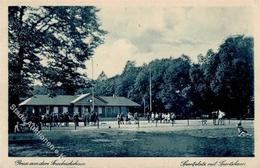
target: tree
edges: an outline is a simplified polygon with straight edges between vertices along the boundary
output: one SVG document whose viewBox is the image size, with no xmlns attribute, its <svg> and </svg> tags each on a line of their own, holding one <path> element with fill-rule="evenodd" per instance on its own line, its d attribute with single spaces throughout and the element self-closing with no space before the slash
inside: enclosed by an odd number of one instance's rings
<svg viewBox="0 0 260 168">
<path fill-rule="evenodd" d="M 104 71 L 103 70 L 99 76 L 98 75 L 97 81 L 104 81 L 108 79 L 108 78 Z"/>
<path fill-rule="evenodd" d="M 192 66 L 190 73 L 193 94 L 192 94 L 191 98 L 194 102 L 196 108 L 208 113 L 219 109 L 226 112 L 229 117 L 241 117 L 246 115 L 253 117 L 252 101 L 254 96 L 254 81 L 253 58 L 253 39 L 250 37 L 246 37 L 242 35 L 237 36 L 232 36 L 226 39 L 223 44 L 221 44 L 217 52 L 215 53 L 211 50 L 208 51 L 205 57 L 200 56 L 199 63 Z M 249 115 L 247 109 L 251 109 Z"/>
<path fill-rule="evenodd" d="M 127 62 L 124 68 L 123 72 L 118 79 L 117 86 L 115 90 L 115 94 L 119 96 L 130 97 L 130 92 L 133 88 L 135 82 L 135 78 L 138 74 L 140 70 L 140 68 L 138 67 L 136 67 L 136 62 L 132 61 L 127 61 Z"/>
<path fill-rule="evenodd" d="M 47 86 L 51 90 L 63 90 L 65 94 L 74 94 L 78 89 L 90 86 L 91 85 L 87 82 L 87 78 L 82 74 L 78 71 L 85 68 L 85 61 L 91 57 L 92 57 L 94 53 L 94 49 L 103 43 L 103 36 L 106 32 L 100 28 L 100 23 L 96 15 L 98 11 L 95 7 L 91 6 L 84 7 L 80 7 L 52 7 L 44 8 L 44 13 L 47 15 L 52 15 L 52 17 L 48 23 L 43 23 L 46 27 L 44 26 L 43 28 L 46 32 L 51 33 L 51 36 L 56 43 L 56 45 L 52 46 L 52 52 L 48 54 L 49 61 L 45 71 L 43 71 L 43 84 Z"/>
<path fill-rule="evenodd" d="M 119 77 L 117 74 L 116 76 L 106 79 L 108 80 L 102 81 L 95 81 L 95 93 L 96 95 L 105 96 L 110 96 L 115 94 L 115 92 L 117 85 L 118 77 Z"/>
<path fill-rule="evenodd" d="M 190 87 L 190 78 L 189 73 L 191 65 L 191 62 L 188 56 L 183 55 L 180 57 L 175 59 L 171 59 L 163 75 L 163 81 L 164 85 L 161 89 L 161 96 L 160 94 L 163 104 L 164 102 L 164 106 L 168 106 L 168 110 L 174 110 L 176 114 L 184 116 L 184 117 L 189 115 L 188 112 L 187 108 L 189 104 L 190 99 L 188 94 Z"/>
<path fill-rule="evenodd" d="M 32 84 L 34 79 L 37 79 L 40 68 L 41 70 L 40 57 L 38 56 L 39 50 L 39 46 L 41 46 L 41 41 L 43 40 L 41 32 L 25 23 L 24 22 L 24 16 L 28 9 L 27 7 L 22 6 L 20 7 L 9 7 L 9 12 L 8 17 L 9 21 L 8 28 L 8 33 L 9 39 L 8 37 L 9 47 L 8 57 L 9 75 L 8 81 L 9 91 L 9 106 L 13 104 L 17 106 L 20 102 L 20 98 L 30 96 L 33 89 L 33 85 Z M 12 111 L 9 110 L 9 131 L 13 131 L 14 126 L 16 122 L 17 118 Z"/>
<path fill-rule="evenodd" d="M 149 75 L 151 71 L 152 81 L 152 101 L 154 111 L 175 111 L 176 114 L 182 117 L 199 117 L 203 114 L 211 115 L 211 111 L 221 110 L 227 113 L 227 117 L 254 117 L 254 80 L 253 57 L 253 38 L 240 35 L 228 37 L 215 53 L 212 49 L 209 49 L 205 55 L 198 55 L 198 63 L 192 63 L 188 56 L 183 55 L 177 58 L 158 59 L 139 67 L 135 66 L 134 62 L 128 61 L 122 74 L 108 79 L 100 84 L 98 88 L 100 95 L 108 93 L 111 95 L 115 93 L 118 95 L 125 96 L 142 105 L 144 98 L 149 105 Z"/>
<path fill-rule="evenodd" d="M 99 10 L 92 6 L 83 7 L 79 6 L 69 7 L 43 7 L 35 8 L 24 6 L 13 6 L 9 8 L 9 23 L 8 25 L 9 43 L 9 104 L 20 104 L 20 98 L 27 97 L 31 95 L 33 88 L 33 82 L 36 80 L 41 80 L 44 85 L 54 93 L 57 89 L 62 91 L 65 94 L 74 94 L 77 88 L 86 87 L 87 84 L 86 79 L 79 71 L 85 68 L 84 61 L 93 56 L 96 47 L 103 43 L 103 37 L 106 32 L 101 29 L 99 21 L 96 14 Z M 11 112 L 9 120 L 10 125 L 14 123 L 12 119 L 13 117 Z M 40 62 L 48 60 L 44 67 Z"/>
<path fill-rule="evenodd" d="M 233 36 L 226 39 L 223 44 L 221 44 L 218 51 L 215 56 L 216 58 L 211 62 L 215 62 L 214 71 L 215 69 L 214 77 L 211 81 L 210 86 L 212 91 L 216 94 L 218 103 L 221 108 L 229 113 L 234 116 L 240 117 L 244 117 L 248 110 L 248 106 L 250 105 L 251 101 L 254 96 L 254 81 L 253 58 L 253 39 L 250 37 L 246 37 L 242 35 Z"/>
</svg>

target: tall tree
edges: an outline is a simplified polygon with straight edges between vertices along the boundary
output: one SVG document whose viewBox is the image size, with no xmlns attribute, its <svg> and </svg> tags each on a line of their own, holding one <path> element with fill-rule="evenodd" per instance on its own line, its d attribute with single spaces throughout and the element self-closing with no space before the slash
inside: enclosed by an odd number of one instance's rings
<svg viewBox="0 0 260 168">
<path fill-rule="evenodd" d="M 56 89 L 60 90 L 65 94 L 74 94 L 77 88 L 85 87 L 87 83 L 85 77 L 79 72 L 85 69 L 84 61 L 93 56 L 96 47 L 103 43 L 105 31 L 101 29 L 101 25 L 96 14 L 99 10 L 92 6 L 80 7 L 82 6 L 66 7 L 42 7 L 34 8 L 26 6 L 13 6 L 9 8 L 9 23 L 8 27 L 9 41 L 9 104 L 17 104 L 20 102 L 20 98 L 31 95 L 34 80 L 41 80 L 47 88 L 55 92 Z M 46 64 L 41 64 L 42 60 Z"/>
<path fill-rule="evenodd" d="M 28 7 L 20 6 L 22 7 L 9 7 L 9 11 L 8 18 L 9 16 L 8 33 L 9 49 L 8 53 L 9 79 L 8 83 L 9 85 L 9 105 L 14 104 L 19 105 L 21 97 L 26 97 L 30 95 L 33 88 L 33 80 L 38 78 L 40 68 L 41 70 L 40 58 L 37 54 L 40 52 L 39 47 L 44 39 L 41 37 L 42 33 L 36 29 L 30 26 L 24 22 L 26 15 L 24 14 L 28 11 Z M 13 131 L 14 126 L 16 122 L 17 118 L 9 109 L 9 131 Z"/>
<path fill-rule="evenodd" d="M 187 110 L 189 103 L 188 92 L 190 88 L 190 82 L 189 73 L 191 65 L 191 62 L 188 56 L 184 55 L 180 57 L 175 59 L 171 59 L 168 64 L 163 75 L 163 81 L 164 85 L 161 89 L 161 95 L 160 95 L 165 106 L 168 106 L 168 110 L 174 110 L 176 114 L 182 115 L 184 116 L 188 116 L 188 112 Z"/>
<path fill-rule="evenodd" d="M 115 94 L 119 96 L 130 97 L 130 92 L 133 88 L 135 82 L 135 78 L 138 74 L 140 70 L 140 68 L 138 67 L 136 67 L 136 62 L 134 61 L 127 61 L 127 62 L 122 73 L 118 79 L 117 86 L 115 92 Z"/>
<path fill-rule="evenodd" d="M 58 43 L 51 46 L 52 52 L 47 55 L 49 61 L 43 74 L 43 82 L 47 87 L 55 92 L 55 90 L 60 89 L 64 91 L 64 94 L 74 94 L 77 89 L 83 88 L 88 86 L 87 79 L 84 75 L 80 73 L 80 70 L 85 69 L 85 61 L 91 57 L 92 57 L 94 53 L 94 49 L 103 43 L 103 36 L 106 32 L 101 29 L 100 23 L 96 15 L 99 10 L 94 7 L 89 6 L 85 7 L 52 7 L 44 8 L 45 15 L 52 15 L 52 17 L 46 26 L 42 26 L 44 30 L 51 33 L 52 37 Z M 44 25 L 47 23 L 43 23 Z"/>
<path fill-rule="evenodd" d="M 240 35 L 236 36 L 233 36 L 226 39 L 223 44 L 220 45 L 219 49 L 214 58 L 215 66 L 211 67 L 215 70 L 214 76 L 211 81 L 210 86 L 212 90 L 216 95 L 219 106 L 231 114 L 236 116 L 243 117 L 247 114 L 251 101 L 254 96 L 254 81 L 253 58 L 253 40 L 251 37 L 247 37 Z"/>
</svg>

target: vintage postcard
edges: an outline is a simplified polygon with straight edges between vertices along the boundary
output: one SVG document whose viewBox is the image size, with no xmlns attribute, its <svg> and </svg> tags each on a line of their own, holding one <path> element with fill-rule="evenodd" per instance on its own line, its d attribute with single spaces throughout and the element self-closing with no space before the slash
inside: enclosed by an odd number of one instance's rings
<svg viewBox="0 0 260 168">
<path fill-rule="evenodd" d="M 259 81 L 257 72 L 259 60 L 257 56 L 259 52 L 259 1 L 168 1 L 71 1 L 6 1 L 1 4 L 1 81 L 0 109 L 1 136 L 1 151 L 0 168 L 86 168 L 99 167 L 106 168 L 117 167 L 174 168 L 215 167 L 255 168 L 260 167 L 259 155 L 257 150 L 259 146 L 258 85 Z"/>
</svg>

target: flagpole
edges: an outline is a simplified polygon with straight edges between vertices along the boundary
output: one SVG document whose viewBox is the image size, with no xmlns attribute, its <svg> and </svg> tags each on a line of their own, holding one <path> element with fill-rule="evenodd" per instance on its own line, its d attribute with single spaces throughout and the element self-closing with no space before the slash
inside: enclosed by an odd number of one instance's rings
<svg viewBox="0 0 260 168">
<path fill-rule="evenodd" d="M 95 112 L 94 107 L 95 109 L 94 100 L 94 95 L 95 97 L 94 90 L 94 83 L 92 85 L 92 107 L 94 114 Z M 93 56 L 91 60 L 92 66 L 92 80 L 94 81 L 94 61 Z M 99 127 L 99 116 L 98 115 L 99 115 L 97 111 L 97 119 L 98 119 L 97 124 L 98 129 Z"/>
<path fill-rule="evenodd" d="M 150 112 L 152 112 L 152 92 L 151 79 L 151 68 L 149 68 L 149 88 L 150 102 Z"/>
<path fill-rule="evenodd" d="M 92 109 L 94 113 L 94 83 L 92 85 Z M 91 60 L 92 66 L 92 80 L 94 81 L 94 71 L 93 60 L 93 56 Z"/>
</svg>

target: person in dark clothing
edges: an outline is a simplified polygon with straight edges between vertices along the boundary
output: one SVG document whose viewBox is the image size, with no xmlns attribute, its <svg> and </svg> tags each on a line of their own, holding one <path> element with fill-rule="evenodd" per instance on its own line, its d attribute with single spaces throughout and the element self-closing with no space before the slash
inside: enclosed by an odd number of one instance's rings
<svg viewBox="0 0 260 168">
<path fill-rule="evenodd" d="M 69 126 L 69 117 L 68 113 L 65 113 L 64 116 L 64 120 L 66 128 L 67 127 Z"/>
<path fill-rule="evenodd" d="M 237 125 L 238 132 L 238 136 L 253 136 L 247 132 L 249 131 L 247 131 L 242 127 L 242 123 L 240 121 Z"/>
<path fill-rule="evenodd" d="M 137 112 L 135 112 L 134 115 L 135 124 L 138 124 L 139 122 L 139 117 Z"/>
<path fill-rule="evenodd" d="M 162 113 L 160 111 L 159 116 L 160 123 L 162 123 L 163 117 L 162 118 Z"/>
<path fill-rule="evenodd" d="M 74 117 L 74 121 L 76 126 L 79 126 L 79 116 L 76 114 Z"/>
<path fill-rule="evenodd" d="M 124 117 L 122 113 L 121 112 L 120 121 L 123 125 L 124 123 Z"/>
<path fill-rule="evenodd" d="M 151 118 L 151 114 L 152 113 L 148 112 L 147 117 L 148 123 L 150 123 Z"/>
<path fill-rule="evenodd" d="M 121 123 L 121 114 L 122 116 L 121 112 L 117 114 L 117 120 L 119 126 Z"/>
<path fill-rule="evenodd" d="M 98 121 L 99 123 L 99 119 L 98 112 L 95 112 L 95 123 L 98 124 L 99 124 Z"/>
</svg>

